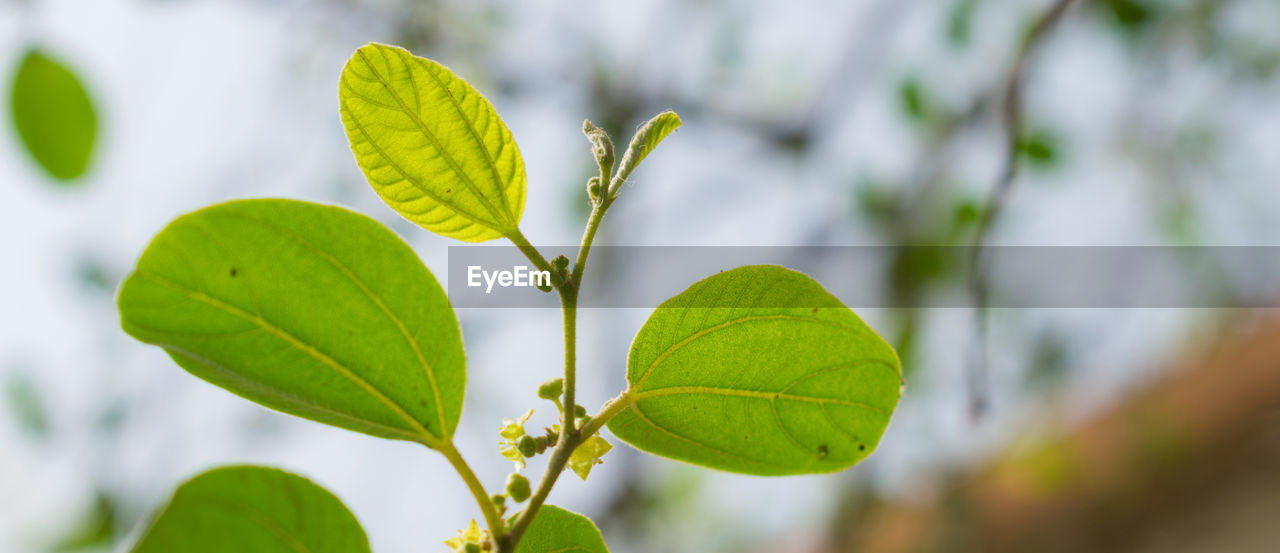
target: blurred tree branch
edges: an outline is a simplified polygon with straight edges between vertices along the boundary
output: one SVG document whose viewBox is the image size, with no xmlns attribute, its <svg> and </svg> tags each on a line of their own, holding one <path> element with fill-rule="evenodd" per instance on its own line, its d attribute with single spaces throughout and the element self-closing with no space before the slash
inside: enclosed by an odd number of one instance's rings
<svg viewBox="0 0 1280 553">
<path fill-rule="evenodd" d="M 1034 55 L 1047 36 L 1062 20 L 1065 13 L 1075 0 L 1054 0 L 1052 4 L 1035 20 L 1021 43 L 1004 83 L 1001 113 L 1004 136 L 1004 158 L 998 177 L 987 198 L 974 232 L 969 270 L 969 280 L 975 303 L 975 338 L 973 356 L 969 363 L 968 381 L 970 404 L 970 416 L 976 421 L 987 409 L 987 373 L 989 358 L 986 345 L 987 335 L 987 311 L 985 307 L 988 297 L 987 284 L 981 268 L 983 250 L 989 230 L 1000 215 L 1018 175 L 1024 130 L 1023 119 L 1022 88 Z"/>
</svg>

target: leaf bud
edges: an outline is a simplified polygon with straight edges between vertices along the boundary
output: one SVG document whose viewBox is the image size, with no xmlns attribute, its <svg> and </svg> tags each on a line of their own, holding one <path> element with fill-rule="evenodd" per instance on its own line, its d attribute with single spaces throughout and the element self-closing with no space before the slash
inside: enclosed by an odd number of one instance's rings
<svg viewBox="0 0 1280 553">
<path fill-rule="evenodd" d="M 527 478 L 517 473 L 512 473 L 507 477 L 506 487 L 507 495 L 514 501 L 518 503 L 522 502 L 528 499 L 531 494 L 530 484 Z"/>
<path fill-rule="evenodd" d="M 518 450 L 525 458 L 532 457 L 536 454 L 536 444 L 534 438 L 526 434 L 525 436 L 521 437 L 517 443 Z"/>
<path fill-rule="evenodd" d="M 553 400 L 557 399 L 562 395 L 564 387 L 564 382 L 563 378 L 555 378 L 546 381 L 539 386 L 537 393 L 538 397 L 545 400 Z"/>
</svg>

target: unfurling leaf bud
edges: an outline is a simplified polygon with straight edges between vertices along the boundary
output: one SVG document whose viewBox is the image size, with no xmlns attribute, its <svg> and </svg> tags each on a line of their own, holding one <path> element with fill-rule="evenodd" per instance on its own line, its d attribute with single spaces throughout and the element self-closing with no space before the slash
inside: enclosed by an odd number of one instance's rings
<svg viewBox="0 0 1280 553">
<path fill-rule="evenodd" d="M 593 124 L 588 120 L 584 120 L 583 131 L 592 145 L 592 151 L 600 171 L 600 180 L 604 182 L 610 179 L 615 160 L 614 147 L 611 139 L 606 132 Z"/>
<path fill-rule="evenodd" d="M 517 473 L 512 473 L 507 477 L 506 487 L 507 495 L 514 501 L 518 503 L 522 502 L 528 499 L 531 494 L 530 484 L 527 478 Z"/>
<path fill-rule="evenodd" d="M 564 382 L 563 378 L 554 378 L 546 381 L 539 386 L 537 394 L 539 398 L 546 400 L 553 400 L 557 399 L 562 395 L 564 387 Z"/>
<path fill-rule="evenodd" d="M 525 458 L 532 457 L 537 453 L 536 448 L 536 444 L 534 438 L 528 435 L 525 435 L 518 440 L 517 447 L 520 452 Z"/>
</svg>

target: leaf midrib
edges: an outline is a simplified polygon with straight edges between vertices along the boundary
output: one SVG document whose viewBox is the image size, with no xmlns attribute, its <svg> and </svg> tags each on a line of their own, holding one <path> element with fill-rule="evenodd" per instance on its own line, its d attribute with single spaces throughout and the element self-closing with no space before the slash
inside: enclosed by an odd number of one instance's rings
<svg viewBox="0 0 1280 553">
<path fill-rule="evenodd" d="M 793 394 L 785 392 L 775 392 L 727 388 L 707 386 L 671 386 L 634 393 L 633 397 L 635 401 L 651 398 L 675 395 L 689 395 L 700 394 L 775 400 L 787 400 L 824 405 L 828 404 L 867 409 L 886 415 L 892 414 L 890 410 L 869 404 L 834 398 L 813 397 Z"/>
<path fill-rule="evenodd" d="M 443 399 L 438 383 L 434 366 L 427 361 L 419 345 L 402 320 L 352 271 L 338 259 L 301 236 L 264 219 L 241 213 L 228 213 L 227 216 L 238 217 L 255 222 L 299 244 L 324 260 L 336 269 L 361 290 L 364 295 L 391 321 L 395 324 L 401 335 L 414 353 L 430 384 L 442 435 L 449 434 L 444 411 Z"/>
<path fill-rule="evenodd" d="M 657 366 L 679 350 L 693 341 L 711 334 L 739 324 L 754 322 L 774 320 L 788 320 L 820 324 L 850 331 L 854 330 L 840 324 L 815 318 L 781 314 L 771 315 L 752 315 L 729 320 L 710 327 L 701 329 L 673 344 L 656 357 L 649 365 L 641 376 L 631 385 L 631 389 L 639 389 L 652 374 Z M 691 310 L 686 308 L 686 313 Z"/>
<path fill-rule="evenodd" d="M 198 291 L 190 289 L 155 274 L 140 270 L 134 274 L 175 290 L 194 300 L 256 325 L 287 344 L 333 370 L 341 376 L 364 391 L 405 422 L 418 433 L 424 444 L 437 449 L 443 442 L 443 439 L 434 435 L 396 403 L 371 384 L 357 375 L 349 368 L 277 326 L 259 316 L 248 313 L 236 307 Z"/>
<path fill-rule="evenodd" d="M 457 162 L 441 144 L 437 137 L 427 128 L 419 115 L 409 110 L 407 105 L 390 83 L 374 66 L 363 49 L 356 51 L 362 61 L 384 88 L 399 105 L 402 111 L 415 123 L 422 134 L 428 139 L 439 154 L 450 166 L 472 193 L 481 201 L 485 208 L 494 219 L 502 219 L 497 210 L 471 179 L 469 175 L 465 173 Z M 510 229 L 495 229 L 506 235 Z M 502 180 L 495 182 L 501 192 Z M 483 143 L 479 143 L 483 151 Z M 512 220 L 508 218 L 508 224 Z M 365 133 L 367 139 L 369 135 Z"/>
</svg>

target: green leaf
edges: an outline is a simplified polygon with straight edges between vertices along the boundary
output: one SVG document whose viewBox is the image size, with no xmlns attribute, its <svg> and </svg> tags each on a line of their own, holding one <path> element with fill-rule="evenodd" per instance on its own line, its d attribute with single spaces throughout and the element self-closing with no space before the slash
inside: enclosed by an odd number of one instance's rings
<svg viewBox="0 0 1280 553">
<path fill-rule="evenodd" d="M 356 160 L 374 189 L 389 205 L 407 219 L 437 234 L 470 242 L 481 242 L 515 233 L 524 208 L 527 183 L 524 164 L 514 138 L 489 101 L 465 81 L 435 61 L 417 57 L 401 48 L 371 43 L 357 50 L 345 65 L 340 78 L 340 99 L 342 119 Z"/>
<path fill-rule="evenodd" d="M 901 394 L 901 367 L 894 350 L 850 310 L 808 276 L 777 266 L 747 266 L 710 276 L 659 306 L 635 337 L 628 360 L 628 389 L 623 398 L 631 403 L 608 423 L 609 429 L 621 439 L 642 450 L 715 469 L 759 475 L 779 475 L 828 472 L 844 469 L 866 457 L 875 449 Z"/>
<path fill-rule="evenodd" d="M 275 469 L 250 466 L 239 466 L 215 469 L 199 475 L 180 486 L 131 551 L 135 553 L 216 553 L 239 552 L 270 553 L 358 553 L 370 551 L 367 537 L 354 515 L 330 492 L 302 477 Z"/>
<path fill-rule="evenodd" d="M 610 193 L 616 196 L 624 182 L 647 155 L 652 152 L 663 139 L 681 126 L 683 122 L 678 115 L 671 111 L 666 111 L 652 118 L 641 126 L 633 136 L 627 149 L 624 154 L 610 186 Z"/>
<path fill-rule="evenodd" d="M 465 381 L 465 359 L 456 317 L 441 286 L 406 244 L 378 222 L 345 209 L 289 200 L 234 200 L 179 217 L 156 236 L 122 286 L 118 300 L 124 330 L 141 341 L 163 347 L 178 364 L 196 376 L 265 406 L 309 419 L 381 437 L 414 441 L 436 448 L 451 438 L 461 412 Z"/>
<path fill-rule="evenodd" d="M 30 154 L 50 175 L 62 181 L 70 181 L 84 174 L 89 164 L 95 140 L 97 122 L 94 108 L 86 90 L 79 80 L 68 68 L 37 49 L 31 49 L 26 55 L 19 67 L 12 85 L 11 104 L 15 129 Z"/>
<path fill-rule="evenodd" d="M 585 516 L 562 509 L 552 505 L 543 505 L 539 510 L 515 549 L 515 553 L 608 553 L 608 549 L 596 525 Z"/>
</svg>

